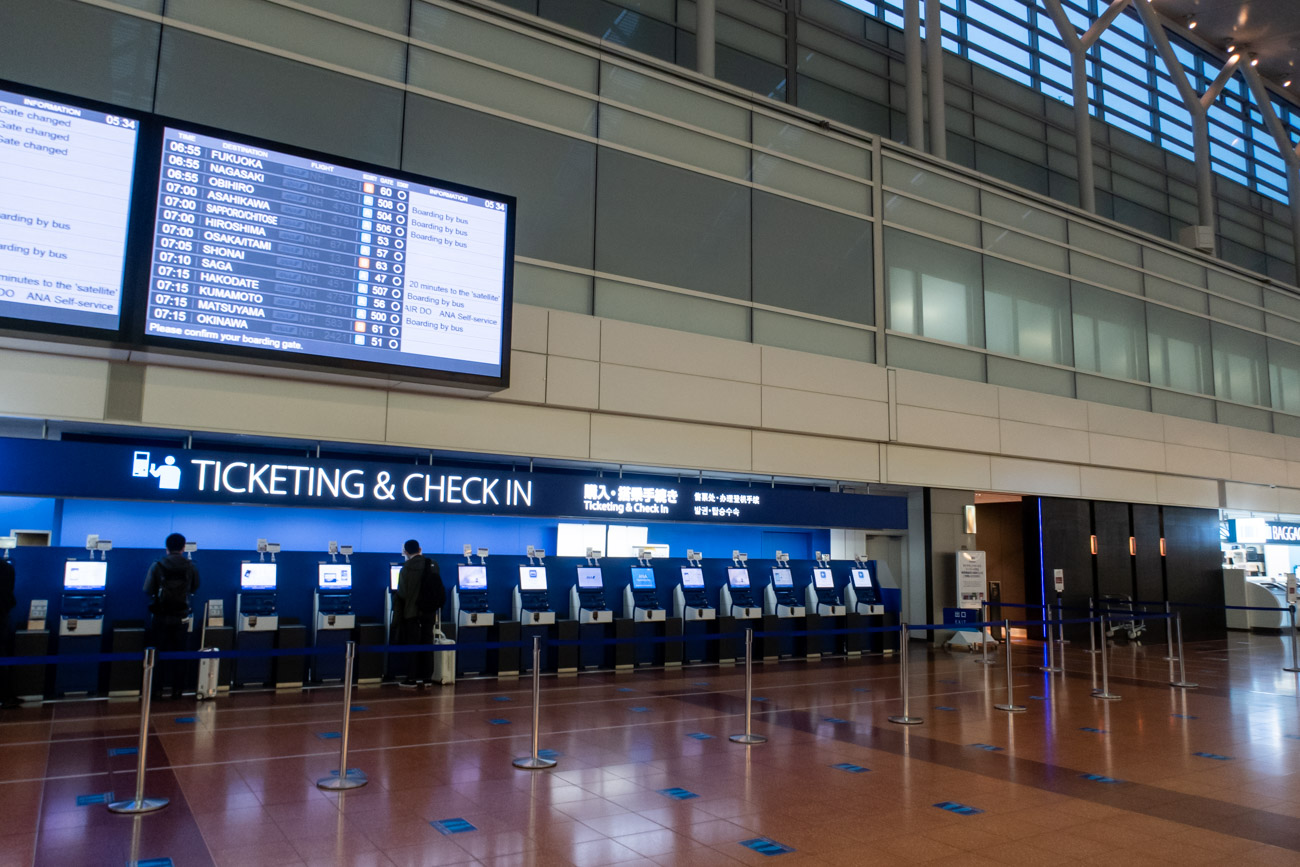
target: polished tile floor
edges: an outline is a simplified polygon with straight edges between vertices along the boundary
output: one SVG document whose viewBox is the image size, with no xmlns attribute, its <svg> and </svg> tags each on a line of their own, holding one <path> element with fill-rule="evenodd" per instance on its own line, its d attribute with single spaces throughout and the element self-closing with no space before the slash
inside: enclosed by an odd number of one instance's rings
<svg viewBox="0 0 1300 867">
<path fill-rule="evenodd" d="M 1232 634 L 1224 641 L 1188 645 L 1187 676 L 1202 686 L 1190 692 L 1169 688 L 1163 646 L 1114 648 L 1110 684 L 1123 699 L 1106 703 L 1090 696 L 1092 656 L 1070 648 L 1063 675 L 1042 674 L 1040 646 L 1013 647 L 1015 696 L 1028 712 L 1011 715 L 993 708 L 1005 699 L 1004 665 L 980 666 L 975 656 L 912 646 L 911 710 L 925 722 L 905 728 L 886 721 L 900 710 L 898 658 L 756 665 L 753 728 L 770 741 L 747 748 L 726 739 L 743 728 L 743 668 L 710 668 L 543 678 L 541 747 L 559 754 L 555 770 L 532 772 L 513 769 L 511 759 L 529 751 L 530 681 L 474 681 L 412 693 L 378 686 L 355 691 L 349 765 L 369 774 L 369 786 L 342 794 L 323 793 L 313 782 L 338 766 L 341 690 L 231 696 L 207 703 L 163 702 L 154 706 L 146 793 L 173 799 L 162 812 L 134 819 L 110 814 L 99 800 L 133 793 L 136 738 L 135 702 L 63 703 L 0 713 L 0 866 L 162 864 L 189 865 L 548 865 L 915 864 L 1300 864 L 1300 708 L 1296 675 L 1280 671 L 1288 652 L 1282 637 Z"/>
</svg>

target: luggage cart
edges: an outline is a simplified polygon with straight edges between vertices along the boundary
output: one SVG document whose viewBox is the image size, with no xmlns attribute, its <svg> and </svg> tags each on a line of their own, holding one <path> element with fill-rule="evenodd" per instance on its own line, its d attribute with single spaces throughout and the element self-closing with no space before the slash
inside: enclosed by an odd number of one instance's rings
<svg viewBox="0 0 1300 867">
<path fill-rule="evenodd" d="M 1107 632 L 1105 638 L 1113 639 L 1122 635 L 1131 641 L 1137 640 L 1146 629 L 1144 621 L 1138 620 L 1131 617 L 1135 610 L 1131 596 L 1111 594 L 1100 597 L 1105 609 L 1110 612 Z M 1129 620 L 1120 619 L 1126 611 L 1130 616 Z"/>
</svg>

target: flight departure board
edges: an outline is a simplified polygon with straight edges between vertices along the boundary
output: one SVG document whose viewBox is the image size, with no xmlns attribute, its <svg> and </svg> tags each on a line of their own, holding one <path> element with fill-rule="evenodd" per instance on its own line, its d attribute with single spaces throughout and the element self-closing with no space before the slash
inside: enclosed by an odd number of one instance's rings
<svg viewBox="0 0 1300 867">
<path fill-rule="evenodd" d="M 191 348 L 223 348 L 267 358 L 336 362 L 355 367 L 382 365 L 491 378 L 504 376 L 507 351 L 513 199 L 464 192 L 464 188 L 434 186 L 407 175 L 396 176 L 169 126 L 162 129 L 162 154 L 143 333 L 147 339 L 178 342 Z"/>
<path fill-rule="evenodd" d="M 129 218 L 140 124 L 137 119 L 85 108 L 81 105 L 0 89 L 0 316 L 23 323 L 41 323 L 78 328 L 117 330 L 120 322 Z"/>
</svg>

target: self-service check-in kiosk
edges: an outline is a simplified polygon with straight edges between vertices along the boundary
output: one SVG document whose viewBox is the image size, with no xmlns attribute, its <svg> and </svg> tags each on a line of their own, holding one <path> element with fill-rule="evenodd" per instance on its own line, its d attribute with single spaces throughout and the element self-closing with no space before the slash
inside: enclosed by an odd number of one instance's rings
<svg viewBox="0 0 1300 867">
<path fill-rule="evenodd" d="M 624 617 L 637 622 L 664 622 L 667 612 L 658 604 L 656 584 L 653 568 L 649 566 L 637 566 L 631 568 L 631 581 L 624 589 Z"/>
<path fill-rule="evenodd" d="M 519 566 L 519 583 L 513 590 L 513 603 L 512 608 L 514 619 L 524 625 L 549 625 L 555 623 L 555 612 L 550 608 L 548 596 L 547 571 L 543 563 L 545 551 L 528 546 L 528 554 L 529 564 Z"/>
<path fill-rule="evenodd" d="M 58 655 L 94 654 L 103 650 L 104 614 L 106 596 L 107 560 L 71 561 L 65 562 L 59 621 Z M 58 664 L 55 676 L 55 692 L 59 695 L 91 694 L 99 690 L 99 667 L 96 663 Z M 99 550 L 94 542 L 88 542 L 88 548 L 93 552 Z"/>
<path fill-rule="evenodd" d="M 453 592 L 453 612 L 458 629 L 468 627 L 488 627 L 494 625 L 494 613 L 490 610 L 488 598 L 486 565 L 482 563 L 475 565 L 467 563 L 458 565 L 458 580 Z"/>
<path fill-rule="evenodd" d="M 681 581 L 674 589 L 674 615 L 686 621 L 708 621 L 715 620 L 717 616 L 717 609 L 709 603 L 706 592 L 703 571 L 698 565 L 681 567 Z"/>
<path fill-rule="evenodd" d="M 806 589 L 806 600 L 808 609 L 822 616 L 844 616 L 847 610 L 835 588 L 833 573 L 829 565 L 829 558 L 823 559 L 818 551 L 819 566 L 813 569 L 813 579 Z"/>
<path fill-rule="evenodd" d="M 728 568 L 728 581 L 721 591 L 721 611 L 737 619 L 757 619 L 762 617 L 762 607 L 755 597 L 747 567 L 743 564 L 747 563 L 747 555 L 736 552 L 732 567 Z"/>
<path fill-rule="evenodd" d="M 851 570 L 851 580 L 845 589 L 845 600 L 848 610 L 853 613 L 870 616 L 882 615 L 884 611 L 876 581 L 876 561 L 860 561 L 858 565 Z"/>
<path fill-rule="evenodd" d="M 805 616 L 806 608 L 795 592 L 792 571 L 786 564 L 772 569 L 771 581 L 765 589 L 765 611 L 782 619 L 799 618 Z M 777 560 L 784 563 L 789 561 Z"/>
<path fill-rule="evenodd" d="M 350 560 L 351 546 L 345 546 L 341 549 L 332 541 L 330 545 L 331 562 L 319 562 L 314 605 L 314 646 L 319 647 L 330 647 L 342 645 L 352 638 L 356 623 L 352 595 L 353 578 Z M 342 679 L 345 668 L 345 659 L 336 653 L 314 657 L 313 668 L 315 679 L 321 681 L 334 681 Z M 346 562 L 338 563 L 335 559 L 340 550 Z"/>
<path fill-rule="evenodd" d="M 571 618 L 582 624 L 597 624 L 612 623 L 614 612 L 607 606 L 604 589 L 602 568 L 597 565 L 577 566 L 577 583 L 570 589 L 570 606 Z"/>
<path fill-rule="evenodd" d="M 279 619 L 277 605 L 277 564 L 273 561 L 246 561 L 240 564 L 239 589 L 236 598 L 236 647 L 239 651 L 275 649 Z M 260 686 L 273 684 L 271 659 L 267 657 L 245 657 L 236 661 L 235 682 L 237 686 Z M 280 546 L 259 541 L 259 552 L 270 552 L 273 558 Z"/>
</svg>

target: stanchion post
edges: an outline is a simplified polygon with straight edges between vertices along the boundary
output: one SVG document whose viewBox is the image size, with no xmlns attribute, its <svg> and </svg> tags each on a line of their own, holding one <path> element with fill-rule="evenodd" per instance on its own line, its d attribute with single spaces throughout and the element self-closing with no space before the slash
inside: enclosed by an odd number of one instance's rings
<svg viewBox="0 0 1300 867">
<path fill-rule="evenodd" d="M 529 756 L 514 759 L 511 764 L 517 768 L 531 770 L 547 769 L 556 766 L 556 760 L 539 757 L 540 695 L 540 667 L 541 661 L 540 636 L 534 634 L 532 652 L 533 656 L 532 667 L 532 721 L 531 752 Z"/>
<path fill-rule="evenodd" d="M 1289 613 L 1291 629 L 1292 666 L 1288 667 L 1284 667 L 1283 670 L 1289 672 L 1300 672 L 1300 651 L 1297 647 L 1296 616 L 1296 604 L 1291 604 L 1288 609 Z"/>
<path fill-rule="evenodd" d="M 1173 663 L 1176 659 L 1174 650 L 1173 619 L 1170 602 L 1167 599 L 1164 604 L 1164 609 L 1166 616 L 1166 638 L 1167 648 L 1165 660 L 1170 661 L 1170 680 L 1173 681 L 1174 677 Z"/>
<path fill-rule="evenodd" d="M 1194 689 L 1198 687 L 1197 683 L 1187 681 L 1185 674 L 1185 666 L 1181 622 L 1181 612 L 1175 616 L 1175 628 L 1177 639 L 1177 650 L 1178 656 L 1179 678 L 1177 681 L 1171 683 L 1171 686 L 1184 689 Z"/>
<path fill-rule="evenodd" d="M 753 734 L 752 729 L 752 710 L 753 706 L 752 685 L 752 656 L 753 632 L 752 628 L 747 627 L 745 633 L 745 713 L 744 717 L 745 729 L 744 734 L 736 734 L 729 737 L 729 741 L 748 745 L 761 744 L 767 741 L 766 737 Z"/>
<path fill-rule="evenodd" d="M 1119 700 L 1121 696 L 1110 693 L 1109 688 L 1108 665 L 1108 657 L 1106 637 L 1106 614 L 1102 612 L 1099 623 L 1099 628 L 1101 641 L 1100 652 L 1102 667 L 1102 685 L 1101 690 L 1092 692 L 1094 698 L 1105 700 Z"/>
<path fill-rule="evenodd" d="M 1057 625 L 1061 666 L 1062 670 L 1064 666 L 1064 655 L 1065 644 L 1063 610 L 1062 600 L 1058 597 L 1057 604 L 1057 615 L 1058 627 Z"/>
<path fill-rule="evenodd" d="M 1050 611 L 1050 606 L 1044 605 L 1042 611 L 1044 618 L 1044 630 L 1048 659 L 1047 665 L 1040 667 L 1041 672 L 1054 673 L 1061 672 L 1063 669 L 1057 666 L 1055 659 L 1054 641 L 1052 637 L 1052 627 L 1050 623 L 1047 619 Z"/>
<path fill-rule="evenodd" d="M 1004 623 L 1004 634 L 1007 640 L 1004 653 L 1005 659 L 1006 685 L 1007 696 L 1005 704 L 996 704 L 995 709 L 1013 713 L 1018 713 L 1027 711 L 1026 706 L 1015 704 L 1014 699 L 1010 636 L 1010 623 L 1008 618 Z M 1050 646 L 1050 630 L 1048 636 Z"/>
<path fill-rule="evenodd" d="M 923 722 L 923 718 L 910 716 L 910 702 L 908 664 L 909 654 L 908 650 L 909 634 L 908 625 L 905 623 L 900 625 L 900 677 L 903 707 L 901 715 L 889 716 L 887 721 L 901 725 L 917 725 Z"/>
<path fill-rule="evenodd" d="M 145 777 L 147 758 L 147 743 L 153 679 L 156 656 L 156 648 L 150 647 L 144 651 L 143 665 L 141 715 L 139 737 L 137 749 L 137 768 L 135 794 L 133 799 L 110 802 L 107 807 L 110 812 L 122 814 L 140 814 L 156 811 L 168 805 L 169 798 L 146 798 L 144 794 Z"/>
<path fill-rule="evenodd" d="M 1089 632 L 1090 644 L 1089 648 L 1086 652 L 1094 656 L 1098 653 L 1095 636 L 1095 630 L 1096 626 L 1095 619 L 1095 606 L 1093 598 L 1089 598 L 1088 602 L 1089 610 Z M 1094 663 L 1094 678 L 1095 676 L 1095 661 Z"/>
<path fill-rule="evenodd" d="M 991 665 L 996 663 L 989 658 L 988 650 L 988 646 L 992 638 L 992 634 L 991 629 L 988 625 L 988 605 L 987 600 L 981 600 L 981 621 L 984 625 L 981 628 L 982 633 L 981 652 L 981 658 L 976 660 L 977 664 L 986 665 Z"/>
<path fill-rule="evenodd" d="M 355 651 L 355 641 L 347 641 L 346 646 L 345 664 L 343 683 L 343 721 L 341 731 L 338 775 L 324 777 L 317 780 L 317 786 L 323 790 L 340 791 L 361 787 L 367 784 L 368 778 L 362 771 L 347 768 L 350 726 L 351 701 Z"/>
</svg>

